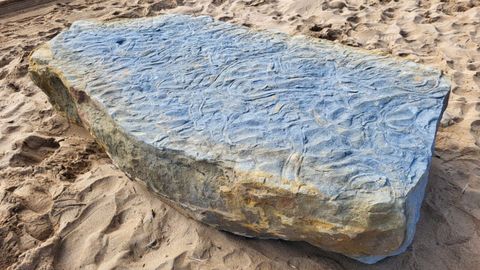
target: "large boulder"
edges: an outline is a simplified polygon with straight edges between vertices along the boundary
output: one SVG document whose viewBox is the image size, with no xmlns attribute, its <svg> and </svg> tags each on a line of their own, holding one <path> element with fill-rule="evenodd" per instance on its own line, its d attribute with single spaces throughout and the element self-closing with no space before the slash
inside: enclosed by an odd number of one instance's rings
<svg viewBox="0 0 480 270">
<path fill-rule="evenodd" d="M 30 60 L 30 76 L 44 91 L 53 105 L 71 120 L 85 126 L 118 166 L 132 177 L 143 181 L 165 201 L 191 217 L 220 229 L 251 237 L 299 240 L 370 263 L 404 251 L 412 241 L 427 180 L 437 127 L 446 103 L 449 85 L 439 72 L 421 65 L 305 37 L 257 31 L 201 16 L 170 15 L 159 17 L 109 22 L 79 21 L 33 53 Z"/>
</svg>

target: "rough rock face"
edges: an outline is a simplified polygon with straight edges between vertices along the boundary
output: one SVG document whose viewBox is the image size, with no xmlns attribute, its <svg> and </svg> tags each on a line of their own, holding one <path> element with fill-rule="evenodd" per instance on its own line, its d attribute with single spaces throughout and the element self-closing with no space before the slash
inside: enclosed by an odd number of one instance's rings
<svg viewBox="0 0 480 270">
<path fill-rule="evenodd" d="M 416 64 L 303 37 L 290 37 L 279 33 L 258 32 L 205 17 L 169 16 L 111 22 L 80 21 L 31 54 L 30 76 L 45 92 L 54 106 L 73 121 L 83 124 L 106 150 L 117 165 L 134 178 L 144 181 L 166 201 L 187 215 L 223 230 L 247 236 L 306 241 L 327 250 L 335 251 L 368 263 L 403 252 L 412 241 L 427 180 L 436 129 L 446 102 L 449 85 L 439 72 Z"/>
</svg>

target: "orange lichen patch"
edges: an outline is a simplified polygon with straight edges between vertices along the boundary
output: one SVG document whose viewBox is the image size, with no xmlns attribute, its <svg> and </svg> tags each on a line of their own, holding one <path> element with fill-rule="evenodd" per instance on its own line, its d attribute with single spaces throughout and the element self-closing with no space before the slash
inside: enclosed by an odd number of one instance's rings
<svg viewBox="0 0 480 270">
<path fill-rule="evenodd" d="M 270 185 L 271 178 L 265 173 L 253 173 L 251 178 L 247 173 L 235 174 L 240 175 L 246 179 L 267 179 L 263 181 L 240 181 L 230 186 L 222 186 L 219 190 L 221 195 L 229 209 L 235 210 L 231 219 L 239 221 L 248 220 L 247 214 L 257 216 L 256 222 L 242 222 L 241 226 L 254 234 L 260 234 L 268 232 L 272 236 L 281 238 L 287 231 L 298 231 L 298 236 L 295 240 L 306 240 L 314 245 L 321 245 L 331 250 L 339 252 L 346 252 L 360 256 L 367 254 L 372 250 L 377 250 L 381 253 L 387 254 L 397 248 L 402 244 L 405 234 L 404 217 L 392 216 L 386 213 L 385 224 L 380 224 L 376 227 L 369 226 L 369 213 L 370 205 L 352 205 L 350 211 L 355 210 L 360 216 L 353 219 L 351 225 L 339 224 L 324 218 L 312 216 L 306 217 L 299 217 L 294 214 L 308 200 L 313 200 L 308 203 L 318 204 L 321 209 L 323 204 L 333 203 L 328 200 L 318 200 L 318 194 L 315 198 L 304 193 L 298 193 L 298 184 L 294 181 L 288 182 L 284 189 Z M 312 189 L 310 193 L 319 194 L 313 187 L 308 187 Z M 390 239 L 387 241 L 378 242 L 378 239 Z M 236 180 L 243 180 L 238 176 Z"/>
</svg>

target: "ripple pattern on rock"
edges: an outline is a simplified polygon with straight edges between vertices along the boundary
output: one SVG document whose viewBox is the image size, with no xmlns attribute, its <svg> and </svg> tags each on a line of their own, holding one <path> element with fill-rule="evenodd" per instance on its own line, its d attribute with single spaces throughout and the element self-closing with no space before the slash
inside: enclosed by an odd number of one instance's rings
<svg viewBox="0 0 480 270">
<path fill-rule="evenodd" d="M 170 16 L 105 23 L 78 21 L 32 55 L 31 76 L 45 91 L 53 102 L 71 118 L 86 125 L 122 169 L 146 182 L 156 191 L 188 214 L 209 224 L 244 235 L 300 240 L 368 262 L 403 251 L 411 242 L 427 178 L 437 126 L 445 105 L 449 84 L 438 71 L 415 64 L 304 37 L 291 37 L 280 33 L 259 32 L 204 17 Z"/>
</svg>

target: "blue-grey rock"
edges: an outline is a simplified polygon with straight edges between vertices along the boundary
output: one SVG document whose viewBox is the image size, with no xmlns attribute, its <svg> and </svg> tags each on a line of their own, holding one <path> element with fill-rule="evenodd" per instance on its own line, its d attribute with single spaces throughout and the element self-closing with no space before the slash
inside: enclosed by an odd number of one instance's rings
<svg viewBox="0 0 480 270">
<path fill-rule="evenodd" d="M 220 229 L 246 236 L 306 241 L 327 250 L 339 252 L 367 263 L 403 252 L 412 241 L 427 180 L 437 127 L 446 103 L 450 85 L 438 71 L 413 63 L 306 37 L 256 31 L 204 17 L 170 15 L 158 17 L 110 22 L 79 21 L 33 53 L 30 64 L 31 77 L 47 94 L 51 102 L 71 120 L 83 124 L 106 150 L 117 165 L 132 177 L 142 180 L 166 201 L 187 215 Z"/>
</svg>

